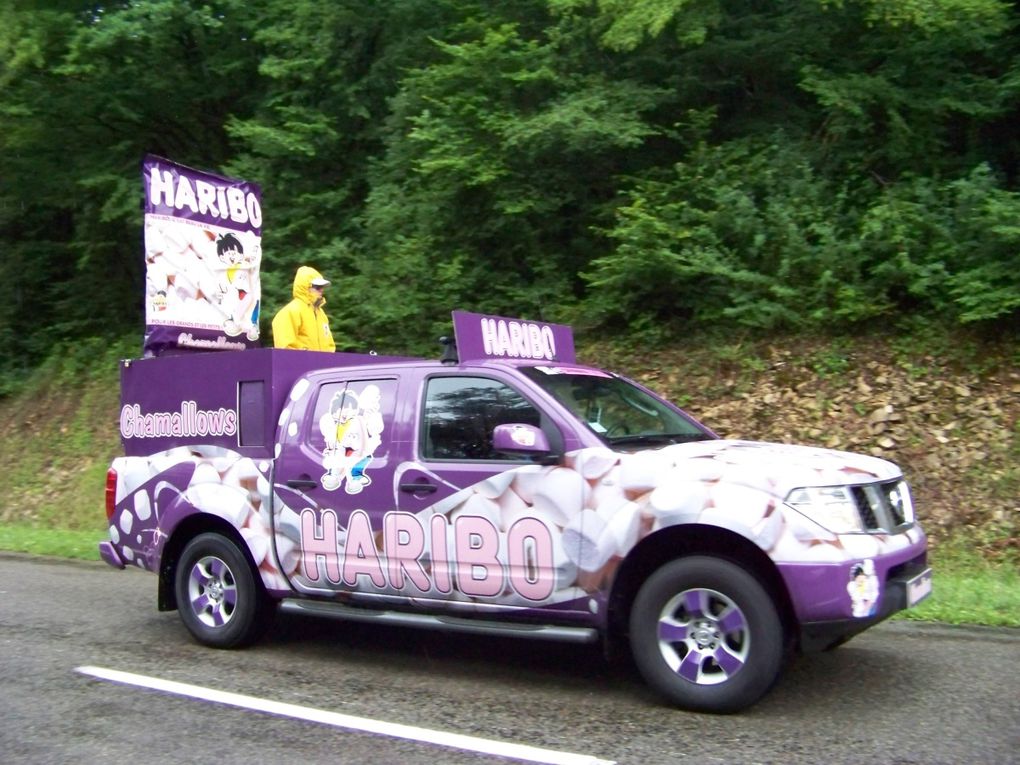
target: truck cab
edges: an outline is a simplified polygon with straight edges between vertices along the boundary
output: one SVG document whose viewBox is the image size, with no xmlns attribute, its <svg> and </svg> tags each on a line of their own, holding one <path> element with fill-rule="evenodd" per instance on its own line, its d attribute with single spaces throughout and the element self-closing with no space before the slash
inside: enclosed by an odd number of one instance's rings
<svg viewBox="0 0 1020 765">
<path fill-rule="evenodd" d="M 228 648 L 255 640 L 277 610 L 423 627 L 628 646 L 643 677 L 670 702 L 689 709 L 729 713 L 752 704 L 772 686 L 790 649 L 829 648 L 926 596 L 930 589 L 925 537 L 915 520 L 907 484 L 896 465 L 876 458 L 804 446 L 726 440 L 644 387 L 612 372 L 576 362 L 569 327 L 455 312 L 456 341 L 443 361 L 261 349 L 124 362 L 120 429 L 126 453 L 111 466 L 107 487 L 111 539 L 100 546 L 102 557 L 117 568 L 132 564 L 159 574 L 159 608 L 177 610 L 197 641 Z"/>
</svg>

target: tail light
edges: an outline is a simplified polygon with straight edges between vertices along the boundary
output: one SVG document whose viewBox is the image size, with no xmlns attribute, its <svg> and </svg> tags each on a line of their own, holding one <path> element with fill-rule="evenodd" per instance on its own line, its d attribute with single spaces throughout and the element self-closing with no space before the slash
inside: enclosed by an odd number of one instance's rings
<svg viewBox="0 0 1020 765">
<path fill-rule="evenodd" d="M 108 520 L 112 520 L 115 509 L 116 499 L 117 479 L 118 477 L 115 469 L 111 468 L 107 472 L 105 492 L 105 499 L 106 513 Z"/>
</svg>

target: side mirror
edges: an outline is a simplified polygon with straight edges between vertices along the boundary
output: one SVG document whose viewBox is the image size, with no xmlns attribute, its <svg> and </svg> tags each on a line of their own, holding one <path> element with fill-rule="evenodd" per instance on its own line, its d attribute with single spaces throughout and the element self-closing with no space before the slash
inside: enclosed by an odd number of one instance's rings
<svg viewBox="0 0 1020 765">
<path fill-rule="evenodd" d="M 493 432 L 493 447 L 496 451 L 523 457 L 540 457 L 549 456 L 551 450 L 548 439 L 542 430 L 534 426 L 517 423 L 510 423 L 496 426 Z"/>
</svg>

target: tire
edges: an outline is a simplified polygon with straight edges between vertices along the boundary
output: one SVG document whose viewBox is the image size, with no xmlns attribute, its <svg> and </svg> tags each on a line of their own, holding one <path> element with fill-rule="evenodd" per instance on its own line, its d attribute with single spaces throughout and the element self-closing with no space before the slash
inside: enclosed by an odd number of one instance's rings
<svg viewBox="0 0 1020 765">
<path fill-rule="evenodd" d="M 186 545 L 178 562 L 175 574 L 175 590 L 179 613 L 186 627 L 199 643 L 218 648 L 238 647 L 254 642 L 270 624 L 273 610 L 254 569 L 248 558 L 235 542 L 220 534 L 204 533 L 194 538 Z"/>
<path fill-rule="evenodd" d="M 633 659 L 647 684 L 675 705 L 695 712 L 732 713 L 749 707 L 768 691 L 779 675 L 785 654 L 783 628 L 771 596 L 745 569 L 722 559 L 694 556 L 677 559 L 661 567 L 644 582 L 633 603 L 630 616 L 630 642 Z"/>
</svg>

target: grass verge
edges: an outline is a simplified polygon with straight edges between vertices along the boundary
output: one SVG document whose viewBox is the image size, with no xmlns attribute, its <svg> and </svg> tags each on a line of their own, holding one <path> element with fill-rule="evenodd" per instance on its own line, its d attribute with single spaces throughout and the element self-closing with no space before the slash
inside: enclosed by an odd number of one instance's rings
<svg viewBox="0 0 1020 765">
<path fill-rule="evenodd" d="M 104 539 L 104 531 L 86 531 L 38 527 L 20 524 L 0 524 L 0 550 L 83 560 L 99 560 L 98 543 Z"/>
<path fill-rule="evenodd" d="M 900 613 L 894 618 L 947 624 L 1020 627 L 1020 563 L 1014 554 L 991 559 L 977 551 L 969 539 L 959 536 L 933 549 L 930 556 L 935 573 L 933 594 L 918 607 Z M 15 524 L 0 524 L 0 550 L 86 560 L 98 560 L 97 543 L 105 538 L 102 532 L 46 528 Z"/>
<path fill-rule="evenodd" d="M 933 621 L 951 624 L 1020 627 L 1020 555 L 1013 549 L 994 555 L 982 551 L 982 546 L 968 534 L 957 534 L 930 550 L 929 557 L 934 573 L 933 594 L 915 608 L 900 613 L 894 618 L 921 621 Z"/>
</svg>

